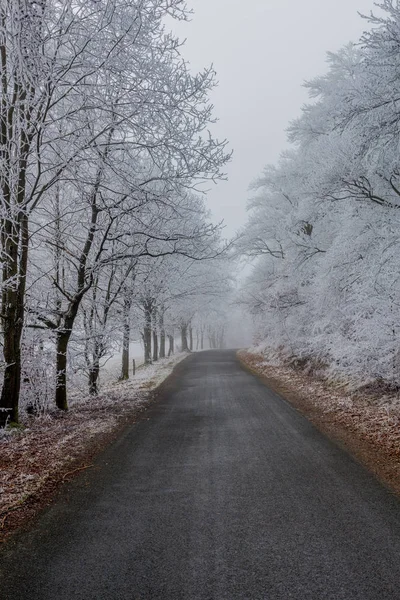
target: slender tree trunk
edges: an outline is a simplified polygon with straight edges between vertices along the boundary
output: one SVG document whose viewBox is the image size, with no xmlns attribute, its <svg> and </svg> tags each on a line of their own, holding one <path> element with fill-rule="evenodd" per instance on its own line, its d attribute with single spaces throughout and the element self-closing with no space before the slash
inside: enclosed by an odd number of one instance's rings
<svg viewBox="0 0 400 600">
<path fill-rule="evenodd" d="M 189 328 L 189 349 L 192 353 L 193 349 L 193 329 L 191 325 Z"/>
<path fill-rule="evenodd" d="M 65 411 L 68 409 L 67 396 L 66 375 L 67 365 L 67 353 L 68 345 L 71 334 L 71 329 L 63 329 L 57 332 L 56 345 L 56 387 L 55 400 L 57 408 Z"/>
<path fill-rule="evenodd" d="M 152 335 L 153 337 L 153 362 L 157 362 L 159 357 L 158 354 L 158 337 L 156 329 L 153 329 Z"/>
<path fill-rule="evenodd" d="M 187 328 L 188 330 L 187 324 L 183 324 L 180 328 L 181 334 L 181 351 L 184 352 L 188 351 L 189 350 L 188 346 L 187 335 Z"/>
<path fill-rule="evenodd" d="M 69 341 L 72 333 L 73 327 L 83 295 L 79 293 L 70 303 L 67 316 L 64 316 L 62 324 L 57 331 L 56 342 L 56 386 L 55 401 L 57 408 L 64 411 L 68 410 L 67 393 L 67 354 Z"/>
<path fill-rule="evenodd" d="M 125 380 L 129 379 L 129 353 L 130 337 L 130 333 L 128 329 L 128 332 L 124 326 L 123 338 L 122 359 L 121 380 Z"/>
<path fill-rule="evenodd" d="M 160 332 L 160 344 L 159 355 L 160 359 L 165 358 L 165 347 L 166 337 L 164 323 L 164 316 L 163 312 L 160 312 L 159 322 Z"/>
<path fill-rule="evenodd" d="M 144 306 L 145 316 L 145 322 L 143 334 L 144 350 L 144 360 L 145 364 L 151 364 L 151 340 L 152 332 L 151 327 L 152 309 L 151 302 L 145 302 Z"/>
<path fill-rule="evenodd" d="M 121 380 L 125 380 L 129 379 L 129 357 L 130 335 L 130 320 L 131 298 L 126 296 L 124 301 L 123 326 L 123 336 L 122 359 L 122 363 Z"/>
<path fill-rule="evenodd" d="M 168 335 L 169 348 L 168 351 L 168 357 L 174 354 L 174 336 L 172 335 Z"/>
<path fill-rule="evenodd" d="M 197 328 L 196 329 L 196 352 L 199 348 L 199 332 Z"/>
<path fill-rule="evenodd" d="M 202 326 L 201 331 L 201 336 L 200 347 L 202 351 L 204 348 L 204 330 Z"/>
</svg>

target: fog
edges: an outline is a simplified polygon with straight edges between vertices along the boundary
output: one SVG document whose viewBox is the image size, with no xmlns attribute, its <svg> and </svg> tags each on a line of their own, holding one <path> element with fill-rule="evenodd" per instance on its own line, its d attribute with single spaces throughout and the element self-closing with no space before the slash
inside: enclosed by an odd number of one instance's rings
<svg viewBox="0 0 400 600">
<path fill-rule="evenodd" d="M 275 162 L 286 145 L 285 130 L 289 121 L 297 116 L 303 103 L 307 100 L 307 94 L 302 85 L 304 81 L 325 72 L 326 51 L 335 51 L 350 41 L 357 40 L 367 25 L 357 12 L 369 13 L 374 5 L 372 0 L 280 0 L 249 0 L 245 3 L 238 0 L 189 0 L 194 12 L 191 23 L 174 24 L 174 30 L 181 38 L 187 38 L 183 53 L 195 71 L 212 62 L 218 74 L 219 85 L 212 95 L 216 116 L 220 119 L 212 131 L 219 137 L 228 139 L 235 154 L 227 171 L 228 181 L 210 187 L 208 201 L 216 220 L 225 220 L 225 235 L 231 235 L 245 222 L 249 183 L 258 176 L 266 164 Z"/>
</svg>

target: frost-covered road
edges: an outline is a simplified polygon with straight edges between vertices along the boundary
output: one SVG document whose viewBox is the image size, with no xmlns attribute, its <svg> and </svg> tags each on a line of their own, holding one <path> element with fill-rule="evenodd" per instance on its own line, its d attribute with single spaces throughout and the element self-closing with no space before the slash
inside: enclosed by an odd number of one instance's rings
<svg viewBox="0 0 400 600">
<path fill-rule="evenodd" d="M 26 533 L 21 534 L 0 553 L 0 597 L 4 600 L 289 600 L 371 600 L 400 599 L 400 503 L 340 449 L 323 437 L 297 412 L 239 366 L 233 351 L 208 352 L 193 355 L 180 365 L 147 415 L 100 457 L 94 470 L 85 472 L 64 490 L 58 502 Z"/>
</svg>

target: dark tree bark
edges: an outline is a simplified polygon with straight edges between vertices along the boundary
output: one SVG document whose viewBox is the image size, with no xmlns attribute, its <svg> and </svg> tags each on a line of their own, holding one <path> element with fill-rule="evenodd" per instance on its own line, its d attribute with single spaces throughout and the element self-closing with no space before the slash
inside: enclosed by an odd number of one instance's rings
<svg viewBox="0 0 400 600">
<path fill-rule="evenodd" d="M 72 331 L 70 330 L 62 330 L 57 332 L 56 345 L 56 383 L 55 402 L 58 409 L 66 411 L 68 408 L 66 388 L 67 353 L 68 344 Z"/>
<path fill-rule="evenodd" d="M 21 340 L 24 322 L 24 300 L 25 296 L 29 233 L 28 228 L 28 220 L 26 214 L 20 214 L 19 221 L 16 229 L 11 222 L 3 225 L 3 233 L 7 235 L 3 240 L 3 247 L 8 257 L 3 266 L 3 281 L 7 282 L 3 289 L 2 308 L 4 339 L 3 355 L 6 364 L 0 403 L 0 427 L 4 427 L 7 422 L 18 422 L 18 410 L 21 380 Z"/>
<path fill-rule="evenodd" d="M 125 380 L 129 379 L 129 357 L 130 335 L 130 320 L 131 298 L 130 296 L 126 295 L 124 300 L 123 317 L 123 336 L 122 357 L 122 361 L 121 380 Z"/>
</svg>

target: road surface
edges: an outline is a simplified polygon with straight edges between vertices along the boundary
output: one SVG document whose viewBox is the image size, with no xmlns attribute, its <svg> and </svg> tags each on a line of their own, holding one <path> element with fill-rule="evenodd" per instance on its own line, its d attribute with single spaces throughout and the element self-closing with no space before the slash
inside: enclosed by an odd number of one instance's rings
<svg viewBox="0 0 400 600">
<path fill-rule="evenodd" d="M 375 600 L 400 599 L 400 503 L 349 456 L 319 433 L 304 417 L 240 366 L 233 351 L 209 351 L 192 355 L 181 364 L 145 417 L 100 456 L 94 469 L 85 472 L 66 486 L 57 502 L 26 532 L 16 537 L 0 555 L 0 599 L 5 600 L 322 600 Z"/>
</svg>

